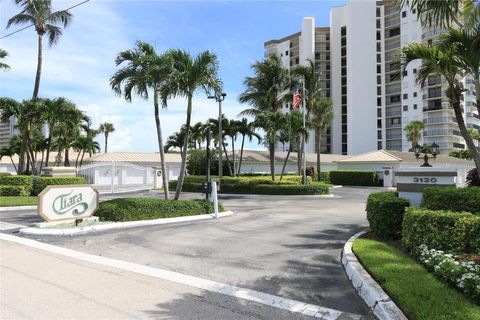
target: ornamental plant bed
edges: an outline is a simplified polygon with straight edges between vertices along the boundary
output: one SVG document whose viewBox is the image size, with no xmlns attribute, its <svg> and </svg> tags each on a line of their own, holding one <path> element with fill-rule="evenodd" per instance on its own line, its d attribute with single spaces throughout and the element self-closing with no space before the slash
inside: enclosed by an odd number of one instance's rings
<svg viewBox="0 0 480 320">
<path fill-rule="evenodd" d="M 400 242 L 382 241 L 370 238 L 357 238 L 353 244 L 353 250 L 360 262 L 401 309 L 409 319 L 430 319 L 441 320 L 460 319 L 465 320 L 480 319 L 480 309 L 474 301 L 448 285 L 431 273 L 419 262 L 402 250 Z"/>
</svg>

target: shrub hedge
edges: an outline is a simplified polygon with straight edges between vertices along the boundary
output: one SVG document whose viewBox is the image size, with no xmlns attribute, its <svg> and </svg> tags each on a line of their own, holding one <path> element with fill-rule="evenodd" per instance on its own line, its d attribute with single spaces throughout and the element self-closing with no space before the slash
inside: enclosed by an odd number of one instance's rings
<svg viewBox="0 0 480 320">
<path fill-rule="evenodd" d="M 330 177 L 330 181 L 332 184 L 341 185 L 364 186 L 379 186 L 379 181 L 377 173 L 372 171 L 348 171 L 336 170 L 329 172 Z"/>
<path fill-rule="evenodd" d="M 214 211 L 212 202 L 205 200 L 167 200 L 148 198 L 121 198 L 107 201 L 100 203 L 99 207 L 94 215 L 99 217 L 103 221 L 124 221 L 147 220 L 172 217 L 198 215 L 211 213 Z M 219 211 L 224 211 L 223 207 L 219 204 Z"/>
<path fill-rule="evenodd" d="M 282 182 L 278 176 L 276 181 L 272 181 L 270 177 L 265 176 L 233 177 L 222 177 L 222 183 L 231 184 L 245 184 L 249 185 L 260 184 L 300 184 L 302 180 L 302 177 L 297 175 L 289 175 L 283 177 Z M 188 175 L 190 176 L 185 176 L 184 183 L 201 183 L 206 181 L 206 177 L 202 176 Z M 312 177 L 307 177 L 307 183 L 312 183 Z M 211 179 L 218 179 L 218 176 L 212 176 Z"/>
<path fill-rule="evenodd" d="M 405 210 L 409 205 L 409 201 L 403 198 L 399 198 L 397 193 L 393 192 L 380 192 L 378 193 L 373 193 L 369 195 L 366 208 L 367 216 L 372 233 L 377 237 L 381 239 L 392 240 L 400 239 L 402 234 L 402 223 Z"/>
<path fill-rule="evenodd" d="M 86 181 L 84 177 L 37 177 L 39 178 L 35 178 L 33 182 L 33 186 L 32 195 L 37 195 L 44 189 L 48 186 L 51 185 L 59 185 L 82 184 L 86 184 Z"/>
<path fill-rule="evenodd" d="M 329 185 L 322 183 L 312 183 L 305 186 L 298 184 L 255 184 L 222 182 L 220 193 L 237 194 L 252 194 L 275 195 L 308 195 L 329 194 Z M 186 192 L 204 192 L 200 183 L 184 182 L 182 190 Z M 176 181 L 170 181 L 169 186 L 170 190 L 174 190 L 176 186 Z"/>
<path fill-rule="evenodd" d="M 463 211 L 470 212 L 474 214 L 480 215 L 480 187 L 457 188 L 453 186 L 454 187 L 429 187 L 424 189 L 421 207 L 432 210 L 440 210 L 461 212 Z"/>
<path fill-rule="evenodd" d="M 421 209 L 417 209 L 413 207 L 406 208 L 403 222 L 402 241 L 405 247 L 413 251 L 422 244 L 438 250 L 458 250 L 462 252 L 469 252 L 475 254 L 480 254 L 480 217 L 467 212 L 436 211 Z"/>
<path fill-rule="evenodd" d="M 22 186 L 29 190 L 32 186 L 32 180 L 33 180 L 31 176 L 19 175 L 3 175 L 5 176 L 0 176 L 0 186 Z"/>
<path fill-rule="evenodd" d="M 26 196 L 30 195 L 30 189 L 20 185 L 14 185 L 10 186 L 0 185 L 0 196 Z"/>
</svg>

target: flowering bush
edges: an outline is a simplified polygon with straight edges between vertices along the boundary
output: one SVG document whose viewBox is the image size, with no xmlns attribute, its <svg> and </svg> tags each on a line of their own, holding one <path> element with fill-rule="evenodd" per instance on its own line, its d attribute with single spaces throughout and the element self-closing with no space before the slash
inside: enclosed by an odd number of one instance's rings
<svg viewBox="0 0 480 320">
<path fill-rule="evenodd" d="M 430 249 L 425 245 L 423 244 L 418 247 L 417 254 L 419 259 L 423 264 L 443 281 L 451 284 L 457 287 L 460 291 L 476 300 L 478 303 L 480 300 L 480 264 L 473 261 L 479 257 L 473 257 L 469 258 L 461 255 L 449 253 L 440 250 Z"/>
</svg>

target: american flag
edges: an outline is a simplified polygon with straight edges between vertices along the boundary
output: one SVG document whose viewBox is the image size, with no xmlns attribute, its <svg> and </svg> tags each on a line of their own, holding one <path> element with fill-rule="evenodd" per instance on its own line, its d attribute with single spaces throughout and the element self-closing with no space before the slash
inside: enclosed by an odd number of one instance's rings
<svg viewBox="0 0 480 320">
<path fill-rule="evenodd" d="M 293 91 L 293 95 L 292 108 L 294 109 L 298 109 L 300 106 L 302 100 L 300 92 L 300 83 L 298 83 L 294 86 Z"/>
</svg>

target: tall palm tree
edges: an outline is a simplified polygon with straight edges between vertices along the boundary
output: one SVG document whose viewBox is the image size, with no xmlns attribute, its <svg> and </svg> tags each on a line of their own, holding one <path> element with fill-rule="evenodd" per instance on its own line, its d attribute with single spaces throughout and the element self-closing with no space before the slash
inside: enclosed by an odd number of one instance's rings
<svg viewBox="0 0 480 320">
<path fill-rule="evenodd" d="M 323 99 L 317 100 L 311 105 L 312 118 L 312 122 L 315 128 L 316 144 L 316 151 L 317 157 L 316 161 L 317 171 L 317 181 L 321 181 L 321 158 L 320 160 L 321 152 L 321 134 L 324 129 L 330 125 L 334 115 L 334 109 L 333 111 L 332 101 L 329 99 Z"/>
<path fill-rule="evenodd" d="M 307 129 L 303 127 L 303 116 L 298 110 L 294 110 L 286 115 L 286 125 L 281 129 L 280 134 L 280 142 L 289 142 L 289 147 L 283 165 L 280 180 L 283 180 L 283 176 L 285 172 L 287 162 L 291 153 L 295 149 L 294 146 L 300 141 L 300 137 L 304 134 L 308 137 L 308 128 L 310 127 L 308 121 L 306 124 Z M 297 151 L 299 154 L 299 149 L 297 146 Z M 300 166 L 299 169 L 300 172 Z"/>
<path fill-rule="evenodd" d="M 197 147 L 197 142 L 198 144 L 198 148 L 201 149 L 201 144 L 205 139 L 205 132 L 206 128 L 205 124 L 201 123 L 202 122 L 197 122 L 196 124 L 191 127 L 191 137 L 193 144 L 195 150 Z"/>
<path fill-rule="evenodd" d="M 187 129 L 185 135 L 182 153 L 182 160 L 180 172 L 177 182 L 175 200 L 179 199 L 183 184 L 185 174 L 186 158 L 186 153 L 188 149 L 189 135 L 192 111 L 193 108 L 192 103 L 193 97 L 196 91 L 201 90 L 207 95 L 212 91 L 220 91 L 222 83 L 218 78 L 218 61 L 217 56 L 213 53 L 208 51 L 204 51 L 193 57 L 186 51 L 176 49 L 170 50 L 167 54 L 172 61 L 173 67 L 168 83 L 164 88 L 165 97 L 175 97 L 179 96 L 187 99 L 187 116 L 185 125 Z"/>
<path fill-rule="evenodd" d="M 104 143 L 104 152 L 107 153 L 108 147 L 108 140 L 109 134 L 115 131 L 115 129 L 112 123 L 105 122 L 105 123 L 100 124 L 98 131 L 101 133 L 104 133 L 104 138 L 105 136 Z"/>
<path fill-rule="evenodd" d="M 303 82 L 305 98 L 304 96 L 307 122 L 310 120 L 310 115 L 314 106 L 318 106 L 319 102 L 323 99 L 321 95 L 322 90 L 321 81 L 321 73 L 319 69 L 315 64 L 313 60 L 307 59 L 307 65 L 300 65 L 296 67 L 292 70 L 291 74 L 294 80 Z M 299 156 L 299 163 L 303 164 L 303 156 L 305 153 L 304 151 L 305 147 L 303 140 L 298 154 Z M 317 134 L 316 139 L 320 137 Z"/>
<path fill-rule="evenodd" d="M 412 60 L 422 59 L 422 64 L 417 73 L 416 80 L 422 87 L 431 73 L 442 76 L 446 81 L 448 85 L 447 94 L 450 104 L 453 108 L 460 131 L 469 149 L 471 150 L 473 159 L 477 168 L 480 172 L 480 156 L 472 138 L 468 133 L 463 116 L 461 108 L 461 96 L 463 89 L 459 79 L 461 79 L 463 74 L 461 65 L 456 58 L 457 54 L 456 46 L 445 48 L 440 48 L 434 45 L 411 43 L 402 49 L 402 65 L 404 69 Z"/>
<path fill-rule="evenodd" d="M 230 119 L 228 123 L 226 134 L 228 136 L 231 138 L 232 146 L 231 144 L 232 150 L 233 165 L 232 172 L 232 176 L 236 176 L 236 167 L 235 146 L 235 141 L 238 134 L 238 121 L 234 120 L 235 119 Z"/>
<path fill-rule="evenodd" d="M 254 126 L 252 122 L 249 122 L 247 118 L 242 118 L 241 120 L 237 122 L 237 128 L 238 134 L 242 135 L 242 140 L 241 145 L 239 163 L 238 168 L 237 175 L 240 175 L 243 157 L 244 146 L 245 138 L 248 138 L 250 142 L 252 141 L 254 137 L 257 138 L 258 142 L 262 141 L 261 140 L 261 136 L 255 132 L 255 130 Z"/>
<path fill-rule="evenodd" d="M 415 121 L 411 121 L 405 126 L 404 131 L 406 132 L 406 136 L 407 140 L 411 142 L 412 146 L 412 150 L 418 145 L 418 141 L 421 139 L 422 135 L 422 130 L 424 130 L 425 126 L 423 122 L 422 121 L 414 120 Z"/>
<path fill-rule="evenodd" d="M 162 107 L 166 107 L 167 94 L 162 91 L 169 76 L 170 72 L 171 61 L 167 55 L 158 55 L 150 44 L 138 41 L 134 49 L 123 51 L 118 54 L 115 61 L 117 67 L 124 64 L 124 66 L 117 70 L 110 80 L 111 86 L 116 94 L 124 97 L 127 102 L 131 102 L 133 92 L 144 99 L 149 99 L 149 90 L 153 93 L 154 114 L 157 132 L 157 137 L 161 162 L 162 178 L 165 199 L 169 199 L 169 192 L 163 142 L 163 138 L 159 114 L 159 99 L 161 99 Z"/>
<path fill-rule="evenodd" d="M 476 96 L 476 103 L 478 112 L 480 115 L 480 22 L 477 26 L 470 28 L 451 29 L 446 33 L 440 35 L 438 45 L 442 49 L 447 49 L 453 46 L 456 48 L 456 60 L 460 65 L 465 73 L 471 75 L 475 86 Z"/>
<path fill-rule="evenodd" d="M 4 50 L 0 49 L 0 59 L 3 59 L 7 57 L 8 56 L 8 52 Z M 2 62 L 0 62 L 0 71 L 1 69 L 6 70 L 10 68 L 11 67 L 7 64 Z"/>
<path fill-rule="evenodd" d="M 9 19 L 7 23 L 7 28 L 13 25 L 30 24 L 34 25 L 38 40 L 37 69 L 33 94 L 33 98 L 39 97 L 38 96 L 41 75 L 42 61 L 42 40 L 44 35 L 47 34 L 50 46 L 53 46 L 59 39 L 62 34 L 62 29 L 57 25 L 62 25 L 64 29 L 71 22 L 72 16 L 70 12 L 66 10 L 52 12 L 52 7 L 51 0 L 15 0 L 15 3 L 21 6 L 22 11 Z"/>
<path fill-rule="evenodd" d="M 240 115 L 249 116 L 254 117 L 254 121 L 256 127 L 266 128 L 265 137 L 264 142 L 268 145 L 272 180 L 275 180 L 275 167 L 274 162 L 275 148 L 275 144 L 278 140 L 278 133 L 273 131 L 277 126 L 268 119 L 278 118 L 279 121 L 281 116 L 276 113 L 285 94 L 285 90 L 288 85 L 288 71 L 282 67 L 280 60 L 276 55 L 270 55 L 267 59 L 254 63 L 251 68 L 254 70 L 254 76 L 245 78 L 244 83 L 246 89 L 239 97 L 240 103 L 247 103 L 250 107 L 241 112 Z"/>
</svg>

